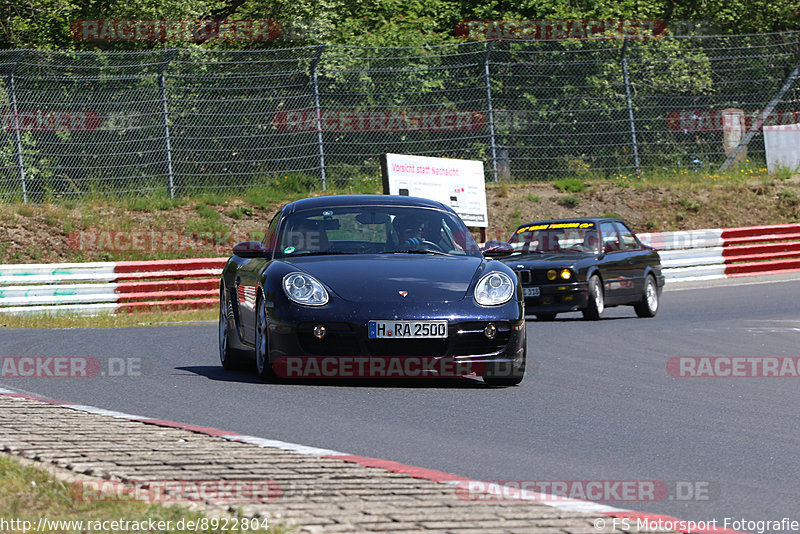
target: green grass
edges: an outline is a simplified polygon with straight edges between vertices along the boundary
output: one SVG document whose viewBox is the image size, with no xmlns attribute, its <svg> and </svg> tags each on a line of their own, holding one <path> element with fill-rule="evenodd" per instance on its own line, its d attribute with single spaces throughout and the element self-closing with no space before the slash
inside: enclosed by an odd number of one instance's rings
<svg viewBox="0 0 800 534">
<path fill-rule="evenodd" d="M 580 204 L 580 200 L 577 196 L 573 195 L 567 195 L 558 199 L 558 203 L 564 207 L 573 208 Z"/>
<path fill-rule="evenodd" d="M 534 195 L 530 193 L 526 196 L 526 201 L 533 203 L 538 203 L 542 200 L 541 199 L 538 195 Z"/>
<path fill-rule="evenodd" d="M 116 328 L 142 326 L 147 326 L 169 323 L 173 324 L 217 321 L 219 311 L 215 308 L 205 310 L 171 311 L 113 315 L 109 313 L 102 313 L 94 316 L 70 315 L 65 313 L 7 314 L 0 313 L 0 327 L 21 328 Z"/>
<path fill-rule="evenodd" d="M 181 520 L 198 522 L 205 517 L 201 514 L 179 506 L 165 506 L 129 499 L 87 500 L 75 488 L 64 482 L 57 480 L 44 471 L 25 465 L 7 456 L 0 455 L 0 517 L 7 521 L 11 519 L 30 522 L 29 532 L 33 531 L 41 518 L 46 518 L 51 521 L 84 521 L 84 529 L 79 529 L 62 526 L 58 531 L 63 534 L 78 534 L 94 529 L 87 529 L 88 522 L 124 520 L 135 522 L 163 521 L 164 525 L 171 524 L 171 528 L 159 531 L 170 534 L 188 531 L 178 529 L 177 525 Z M 273 534 L 284 534 L 292 531 L 281 525 L 270 526 L 267 530 L 228 530 L 209 528 L 195 530 L 206 533 L 235 533 L 242 534 L 258 532 Z M 149 531 L 129 524 L 129 529 L 114 530 L 114 532 L 136 533 Z M 22 528 L 14 530 L 22 532 Z"/>
<path fill-rule="evenodd" d="M 578 193 L 583 192 L 586 188 L 583 178 L 561 178 L 553 182 L 554 187 L 562 192 L 573 193 Z"/>
<path fill-rule="evenodd" d="M 252 208 L 248 206 L 239 206 L 239 207 L 225 212 L 226 215 L 237 220 L 247 217 L 252 216 L 254 212 Z"/>
<path fill-rule="evenodd" d="M 775 177 L 781 180 L 785 180 L 790 178 L 796 174 L 798 174 L 798 171 L 789 167 L 779 166 L 774 174 Z"/>
<path fill-rule="evenodd" d="M 128 210 L 135 211 L 153 212 L 154 211 L 164 211 L 172 208 L 181 205 L 183 201 L 176 199 L 171 199 L 165 195 L 145 195 L 126 199 L 125 204 Z"/>
<path fill-rule="evenodd" d="M 691 199 L 683 198 L 679 200 L 679 204 L 688 211 L 695 212 L 699 212 L 701 205 L 696 201 Z"/>
</svg>

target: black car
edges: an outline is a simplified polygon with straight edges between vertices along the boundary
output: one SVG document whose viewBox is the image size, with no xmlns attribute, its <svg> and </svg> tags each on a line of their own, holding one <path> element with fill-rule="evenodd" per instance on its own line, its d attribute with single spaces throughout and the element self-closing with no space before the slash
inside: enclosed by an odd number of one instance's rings
<svg viewBox="0 0 800 534">
<path fill-rule="evenodd" d="M 664 283 L 660 259 L 655 249 L 643 244 L 624 221 L 612 218 L 594 218 L 539 221 L 519 226 L 507 242 L 489 241 L 484 246 L 484 255 L 500 258 L 515 271 L 522 285 L 527 315 L 535 315 L 540 320 L 552 320 L 560 313 L 581 310 L 585 319 L 596 320 L 601 318 L 605 308 L 621 305 L 632 305 L 639 317 L 654 317 L 658 311 L 659 299 Z"/>
<path fill-rule="evenodd" d="M 504 263 L 485 258 L 464 223 L 450 207 L 431 200 L 404 196 L 374 195 L 344 195 L 309 198 L 289 203 L 273 218 L 263 241 L 239 243 L 222 271 L 220 291 L 219 345 L 221 364 L 230 369 L 244 359 L 254 359 L 259 375 L 288 378 L 458 376 L 477 373 L 490 385 L 515 385 L 523 379 L 526 360 L 526 337 L 523 296 L 514 272 Z"/>
</svg>

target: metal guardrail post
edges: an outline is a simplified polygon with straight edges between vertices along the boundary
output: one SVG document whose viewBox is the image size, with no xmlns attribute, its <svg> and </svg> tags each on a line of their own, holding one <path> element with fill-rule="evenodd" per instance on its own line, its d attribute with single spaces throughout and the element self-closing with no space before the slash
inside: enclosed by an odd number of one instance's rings
<svg viewBox="0 0 800 534">
<path fill-rule="evenodd" d="M 723 164 L 719 167 L 719 172 L 725 172 L 732 166 L 738 156 L 748 145 L 754 136 L 758 133 L 767 117 L 770 115 L 776 106 L 800 76 L 800 58 L 797 64 L 785 81 L 782 87 L 772 100 L 768 104 L 753 123 L 751 128 L 748 132 L 741 140 L 737 146 L 728 156 Z"/>
<path fill-rule="evenodd" d="M 167 51 L 166 58 L 159 68 L 158 77 L 160 97 L 161 99 L 163 127 L 165 139 L 165 147 L 166 169 L 169 180 L 169 186 L 170 198 L 174 199 L 174 178 L 171 143 L 169 120 L 169 115 L 165 84 L 165 69 L 176 53 L 177 49 L 171 49 Z"/>
<path fill-rule="evenodd" d="M 626 53 L 627 49 L 628 38 L 624 37 L 621 56 L 623 79 L 625 87 L 626 101 L 628 116 L 631 139 L 633 154 L 635 168 L 637 175 L 641 175 L 641 171 L 638 150 L 638 145 L 634 117 L 632 102 L 631 92 Z"/>
<path fill-rule="evenodd" d="M 23 201 L 26 205 L 28 200 L 27 195 L 26 174 L 25 172 L 19 120 L 19 114 L 16 99 L 16 93 L 14 73 L 19 60 L 16 60 L 8 77 L 9 97 L 13 121 L 15 152 L 21 183 L 23 195 Z"/>
<path fill-rule="evenodd" d="M 493 179 L 494 183 L 498 182 L 497 153 L 496 141 L 494 123 L 494 115 L 493 111 L 489 61 L 491 51 L 493 47 L 493 41 L 488 41 L 486 45 L 486 51 L 484 57 L 484 73 L 487 107 L 487 111 L 492 161 Z"/>
<path fill-rule="evenodd" d="M 312 61 L 310 71 L 312 81 L 312 85 L 315 114 L 315 125 L 317 137 L 321 186 L 323 191 L 327 191 L 327 184 L 325 164 L 325 153 L 324 149 L 322 128 L 321 121 L 321 112 L 318 81 L 318 65 L 325 47 L 324 43 L 323 45 L 318 45 L 316 54 Z"/>
</svg>

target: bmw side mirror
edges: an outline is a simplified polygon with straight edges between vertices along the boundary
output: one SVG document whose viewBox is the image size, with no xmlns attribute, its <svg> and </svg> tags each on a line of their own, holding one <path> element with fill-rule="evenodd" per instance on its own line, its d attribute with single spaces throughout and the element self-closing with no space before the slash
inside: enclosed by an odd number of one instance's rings
<svg viewBox="0 0 800 534">
<path fill-rule="evenodd" d="M 248 258 L 265 257 L 268 251 L 263 246 L 261 242 L 257 241 L 247 241 L 236 244 L 233 248 L 233 254 L 242 258 Z"/>
</svg>

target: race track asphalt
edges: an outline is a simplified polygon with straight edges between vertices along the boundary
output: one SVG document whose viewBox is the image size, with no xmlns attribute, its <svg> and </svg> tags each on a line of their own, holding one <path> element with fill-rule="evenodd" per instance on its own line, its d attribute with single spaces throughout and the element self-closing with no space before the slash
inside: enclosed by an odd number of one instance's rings
<svg viewBox="0 0 800 534">
<path fill-rule="evenodd" d="M 683 356 L 800 356 L 800 280 L 677 290 L 664 292 L 658 317 L 638 320 L 630 307 L 609 309 L 605 320 L 588 323 L 569 313 L 550 323 L 528 321 L 529 373 L 519 388 L 485 388 L 480 380 L 352 382 L 289 384 L 260 382 L 252 372 L 225 372 L 218 363 L 215 323 L 119 329 L 0 329 L 0 356 L 86 356 L 98 359 L 101 372 L 93 378 L 0 378 L 0 387 L 128 413 L 219 428 L 235 432 L 391 460 L 484 480 L 565 481 L 652 480 L 699 490 L 702 498 L 680 499 L 674 494 L 657 502 L 611 502 L 616 506 L 698 520 L 733 518 L 751 520 L 800 519 L 798 504 L 800 472 L 799 378 L 675 378 L 666 371 L 669 358 Z M 113 376 L 120 361 L 131 361 L 134 376 Z"/>
</svg>

